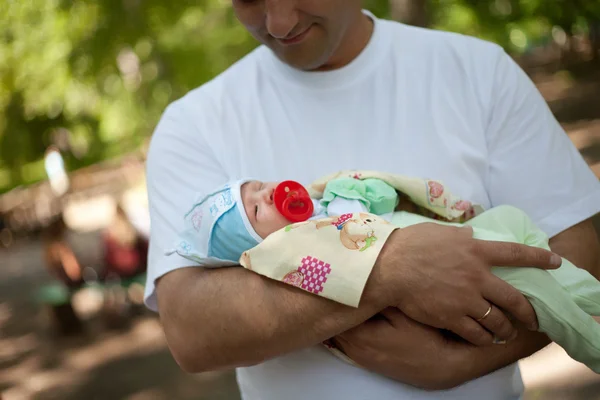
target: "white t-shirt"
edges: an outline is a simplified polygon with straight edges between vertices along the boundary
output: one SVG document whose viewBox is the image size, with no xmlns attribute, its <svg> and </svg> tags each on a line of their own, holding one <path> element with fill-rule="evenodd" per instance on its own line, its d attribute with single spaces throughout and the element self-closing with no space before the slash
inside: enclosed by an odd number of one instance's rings
<svg viewBox="0 0 600 400">
<path fill-rule="evenodd" d="M 216 78 L 170 105 L 161 119 L 151 144 L 147 166 L 151 228 L 146 304 L 156 310 L 153 280 L 169 271 L 191 265 L 189 260 L 164 254 L 183 225 L 182 212 L 188 208 L 196 194 L 245 175 L 273 181 L 292 179 L 307 184 L 319 177 L 341 169 L 369 169 L 442 180 L 459 196 L 487 207 L 508 204 L 524 209 L 541 228 L 552 236 L 600 211 L 600 184 L 550 112 L 543 98 L 520 68 L 497 45 L 461 35 L 416 28 L 384 20 L 376 20 L 373 38 L 358 58 L 342 69 L 325 72 L 301 72 L 282 63 L 266 48 L 261 46 Z M 427 393 L 346 364 L 318 345 L 252 367 L 238 369 L 238 380 L 244 400 L 364 399 L 393 400 L 406 399 L 518 399 L 524 387 L 516 364 L 447 392 Z"/>
</svg>

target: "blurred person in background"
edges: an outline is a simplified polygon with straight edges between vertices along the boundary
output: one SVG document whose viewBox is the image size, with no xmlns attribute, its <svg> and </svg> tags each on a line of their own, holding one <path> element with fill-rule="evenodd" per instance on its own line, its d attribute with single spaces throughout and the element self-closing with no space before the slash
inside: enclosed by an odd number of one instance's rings
<svg viewBox="0 0 600 400">
<path fill-rule="evenodd" d="M 45 266 L 49 274 L 65 288 L 50 285 L 44 292 L 46 296 L 45 301 L 49 309 L 52 322 L 59 332 L 64 334 L 79 333 L 82 329 L 82 324 L 73 307 L 72 301 L 72 294 L 83 285 L 82 268 L 78 259 L 72 247 L 67 240 L 67 227 L 61 214 L 54 218 L 42 231 L 43 255 Z"/>
<path fill-rule="evenodd" d="M 104 279 L 110 279 L 111 276 L 122 278 L 129 278 L 145 272 L 147 267 L 148 239 L 140 233 L 132 223 L 122 205 L 118 204 L 116 208 L 115 216 L 106 229 L 102 232 L 103 252 L 104 260 L 103 275 Z"/>
<path fill-rule="evenodd" d="M 101 313 L 105 324 L 112 328 L 123 328 L 129 325 L 132 309 L 129 293 L 130 285 L 136 285 L 135 278 L 146 272 L 147 266 L 148 240 L 136 227 L 132 222 L 122 204 L 118 203 L 115 208 L 115 214 L 109 225 L 103 231 L 101 235 L 103 254 L 103 264 L 99 278 L 104 284 L 104 301 Z M 120 284 L 125 280 L 127 284 Z"/>
<path fill-rule="evenodd" d="M 43 229 L 42 237 L 44 248 L 44 255 L 45 263 L 49 273 L 56 279 L 65 285 L 70 289 L 77 289 L 84 283 L 82 275 L 82 268 L 76 255 L 72 247 L 67 240 L 67 227 L 61 214 L 52 220 L 47 227 Z"/>
</svg>

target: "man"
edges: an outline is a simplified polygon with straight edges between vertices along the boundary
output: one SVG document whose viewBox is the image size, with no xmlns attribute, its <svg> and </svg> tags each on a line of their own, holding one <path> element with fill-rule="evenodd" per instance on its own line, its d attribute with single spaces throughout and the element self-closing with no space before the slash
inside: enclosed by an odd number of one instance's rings
<svg viewBox="0 0 600 400">
<path fill-rule="evenodd" d="M 294 179 L 304 183 L 340 169 L 371 169 L 443 180 L 460 196 L 488 207 L 508 203 L 525 210 L 552 238 L 552 250 L 585 268 L 595 268 L 598 261 L 598 241 L 588 219 L 600 210 L 600 185 L 555 120 L 531 81 L 498 46 L 469 37 L 415 28 L 376 18 L 361 9 L 360 0 L 233 0 L 232 4 L 240 21 L 263 45 L 216 78 L 169 106 L 154 133 L 148 160 L 148 182 L 152 229 L 146 304 L 159 312 L 171 352 L 184 371 L 195 372 L 236 367 L 243 399 L 357 399 L 518 398 L 523 389 L 516 361 L 547 345 L 549 339 L 536 332 L 536 316 L 524 297 L 489 272 L 491 265 L 551 268 L 558 266 L 553 253 L 517 245 L 473 240 L 470 230 L 423 224 L 394 232 L 385 245 L 369 279 L 358 309 L 353 309 L 264 278 L 238 267 L 206 271 L 183 259 L 163 256 L 182 227 L 181 215 L 198 192 L 205 193 L 231 179 L 249 175 L 272 181 Z M 362 370 L 344 363 L 316 344 L 333 335 L 347 354 L 366 368 Z M 450 330 L 468 341 L 451 340 L 436 327 Z M 518 320 L 513 326 L 506 316 L 510 314 Z M 495 336 L 507 344 L 492 344 Z"/>
</svg>

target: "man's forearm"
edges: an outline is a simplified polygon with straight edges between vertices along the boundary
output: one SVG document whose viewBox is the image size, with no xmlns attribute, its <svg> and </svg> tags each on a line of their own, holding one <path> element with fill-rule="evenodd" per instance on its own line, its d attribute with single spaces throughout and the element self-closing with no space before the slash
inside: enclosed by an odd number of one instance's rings
<svg viewBox="0 0 600 400">
<path fill-rule="evenodd" d="M 598 279 L 600 279 L 600 245 L 598 239 L 598 235 L 590 218 L 570 228 L 550 239 L 550 247 L 555 252 L 568 260 L 578 267 L 586 270 Z"/>
<path fill-rule="evenodd" d="M 360 307 L 355 309 L 260 276 L 241 268 L 229 268 L 213 270 L 190 268 L 178 270 L 164 276 L 157 284 L 159 311 L 169 347 L 180 366 L 189 373 L 251 365 L 299 349 L 314 345 L 361 323 L 380 311 L 384 307 L 373 289 L 380 286 L 378 282 L 379 271 L 376 265 L 367 284 Z"/>
</svg>

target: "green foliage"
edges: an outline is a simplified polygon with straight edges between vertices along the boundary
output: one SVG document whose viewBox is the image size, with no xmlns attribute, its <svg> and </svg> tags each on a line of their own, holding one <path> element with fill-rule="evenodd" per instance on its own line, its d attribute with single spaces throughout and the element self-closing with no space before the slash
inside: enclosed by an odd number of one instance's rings
<svg viewBox="0 0 600 400">
<path fill-rule="evenodd" d="M 389 18 L 391 9 L 389 1 L 385 0 L 363 0 L 363 8 L 367 9 L 373 13 L 376 17 L 383 18 Z"/>
<path fill-rule="evenodd" d="M 227 1 L 203 0 L 180 0 L 169 2 L 158 0 L 106 0 L 102 1 L 32 0 L 7 0 L 0 3 L 0 192 L 20 184 L 36 181 L 45 177 L 42 158 L 48 145 L 55 142 L 63 151 L 67 168 L 71 170 L 136 149 L 148 137 L 166 105 L 189 90 L 207 81 L 254 47 L 256 43 L 237 22 Z"/>
<path fill-rule="evenodd" d="M 0 0 L 0 193 L 17 185 L 30 183 L 45 178 L 43 159 L 45 148 L 54 143 L 62 150 L 67 168 L 71 170 L 136 149 L 147 139 L 166 105 L 188 91 L 212 78 L 256 46 L 255 42 L 236 20 L 228 0 L 102 0 Z M 497 42 L 512 51 L 523 51 L 533 45 L 550 40 L 553 26 L 560 26 L 564 32 L 585 31 L 589 21 L 600 21 L 600 0 L 428 0 L 428 9 L 435 28 L 474 35 Z M 365 7 L 384 19 L 390 15 L 390 0 L 364 0 Z"/>
<path fill-rule="evenodd" d="M 434 23 L 433 28 L 447 30 L 477 36 L 498 43 L 511 52 L 524 52 L 536 46 L 547 44 L 552 40 L 553 33 L 562 32 L 568 35 L 576 33 L 587 33 L 589 22 L 600 22 L 600 0 L 428 0 Z"/>
</svg>

